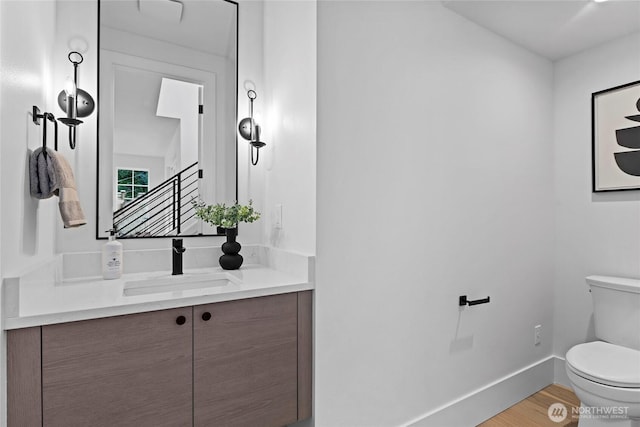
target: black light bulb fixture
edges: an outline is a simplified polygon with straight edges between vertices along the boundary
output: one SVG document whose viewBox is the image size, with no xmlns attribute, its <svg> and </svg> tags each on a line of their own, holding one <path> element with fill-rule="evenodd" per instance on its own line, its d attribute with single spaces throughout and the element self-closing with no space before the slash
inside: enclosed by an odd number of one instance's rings
<svg viewBox="0 0 640 427">
<path fill-rule="evenodd" d="M 242 119 L 239 124 L 239 132 L 242 137 L 250 142 L 251 146 L 251 162 L 253 166 L 257 165 L 259 158 L 259 149 L 265 146 L 267 144 L 260 140 L 260 134 L 261 128 L 255 121 L 253 115 L 253 102 L 257 97 L 255 90 L 248 90 L 247 95 L 250 101 L 249 112 L 249 117 Z M 254 158 L 254 147 L 255 149 L 255 161 Z"/>
<path fill-rule="evenodd" d="M 73 77 L 73 81 L 68 81 L 64 89 L 58 94 L 58 106 L 66 113 L 66 117 L 60 118 L 58 120 L 69 127 L 69 140 L 70 148 L 74 149 L 76 145 L 76 127 L 84 122 L 77 117 L 83 118 L 90 115 L 95 109 L 95 102 L 89 93 L 79 88 L 77 84 L 78 80 L 78 65 L 83 62 L 83 57 L 79 52 L 73 51 L 68 54 L 69 61 L 73 64 L 74 70 Z"/>
</svg>

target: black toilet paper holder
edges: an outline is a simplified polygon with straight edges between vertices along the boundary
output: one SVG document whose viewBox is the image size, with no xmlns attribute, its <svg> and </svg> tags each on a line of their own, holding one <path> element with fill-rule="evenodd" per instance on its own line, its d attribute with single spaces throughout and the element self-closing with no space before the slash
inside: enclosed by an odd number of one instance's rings
<svg viewBox="0 0 640 427">
<path fill-rule="evenodd" d="M 470 306 L 488 303 L 490 302 L 490 298 L 488 295 L 488 297 L 484 299 L 472 300 L 468 300 L 467 295 L 463 295 L 459 297 L 459 306 L 464 306 L 468 305 Z"/>
</svg>

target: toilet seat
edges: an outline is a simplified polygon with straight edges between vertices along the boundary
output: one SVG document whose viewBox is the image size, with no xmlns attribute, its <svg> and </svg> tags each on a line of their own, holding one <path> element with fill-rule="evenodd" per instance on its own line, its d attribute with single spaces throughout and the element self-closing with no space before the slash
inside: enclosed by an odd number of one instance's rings
<svg viewBox="0 0 640 427">
<path fill-rule="evenodd" d="M 596 341 L 574 346 L 566 354 L 567 367 L 577 375 L 591 381 L 613 387 L 640 389 L 640 351 L 600 341 Z"/>
</svg>

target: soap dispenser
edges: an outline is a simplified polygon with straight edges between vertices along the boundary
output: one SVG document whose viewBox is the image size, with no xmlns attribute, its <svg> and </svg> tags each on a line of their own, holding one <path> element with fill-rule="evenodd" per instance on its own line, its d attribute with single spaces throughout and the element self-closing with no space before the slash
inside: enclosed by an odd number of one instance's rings
<svg viewBox="0 0 640 427">
<path fill-rule="evenodd" d="M 106 280 L 117 279 L 121 277 L 123 269 L 123 245 L 119 242 L 115 240 L 115 229 L 109 229 L 109 241 L 103 246 L 102 253 L 102 266 L 103 278 Z"/>
</svg>

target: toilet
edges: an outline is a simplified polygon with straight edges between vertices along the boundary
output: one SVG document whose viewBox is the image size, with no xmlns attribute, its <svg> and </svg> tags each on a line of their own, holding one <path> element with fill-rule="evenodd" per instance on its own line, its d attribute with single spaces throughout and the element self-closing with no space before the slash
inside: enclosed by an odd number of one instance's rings
<svg viewBox="0 0 640 427">
<path fill-rule="evenodd" d="M 595 334 L 599 341 L 585 343 L 574 346 L 566 353 L 566 371 L 574 391 L 581 402 L 579 427 L 640 427 L 640 280 L 600 276 L 590 276 L 586 278 L 593 299 Z"/>
</svg>

